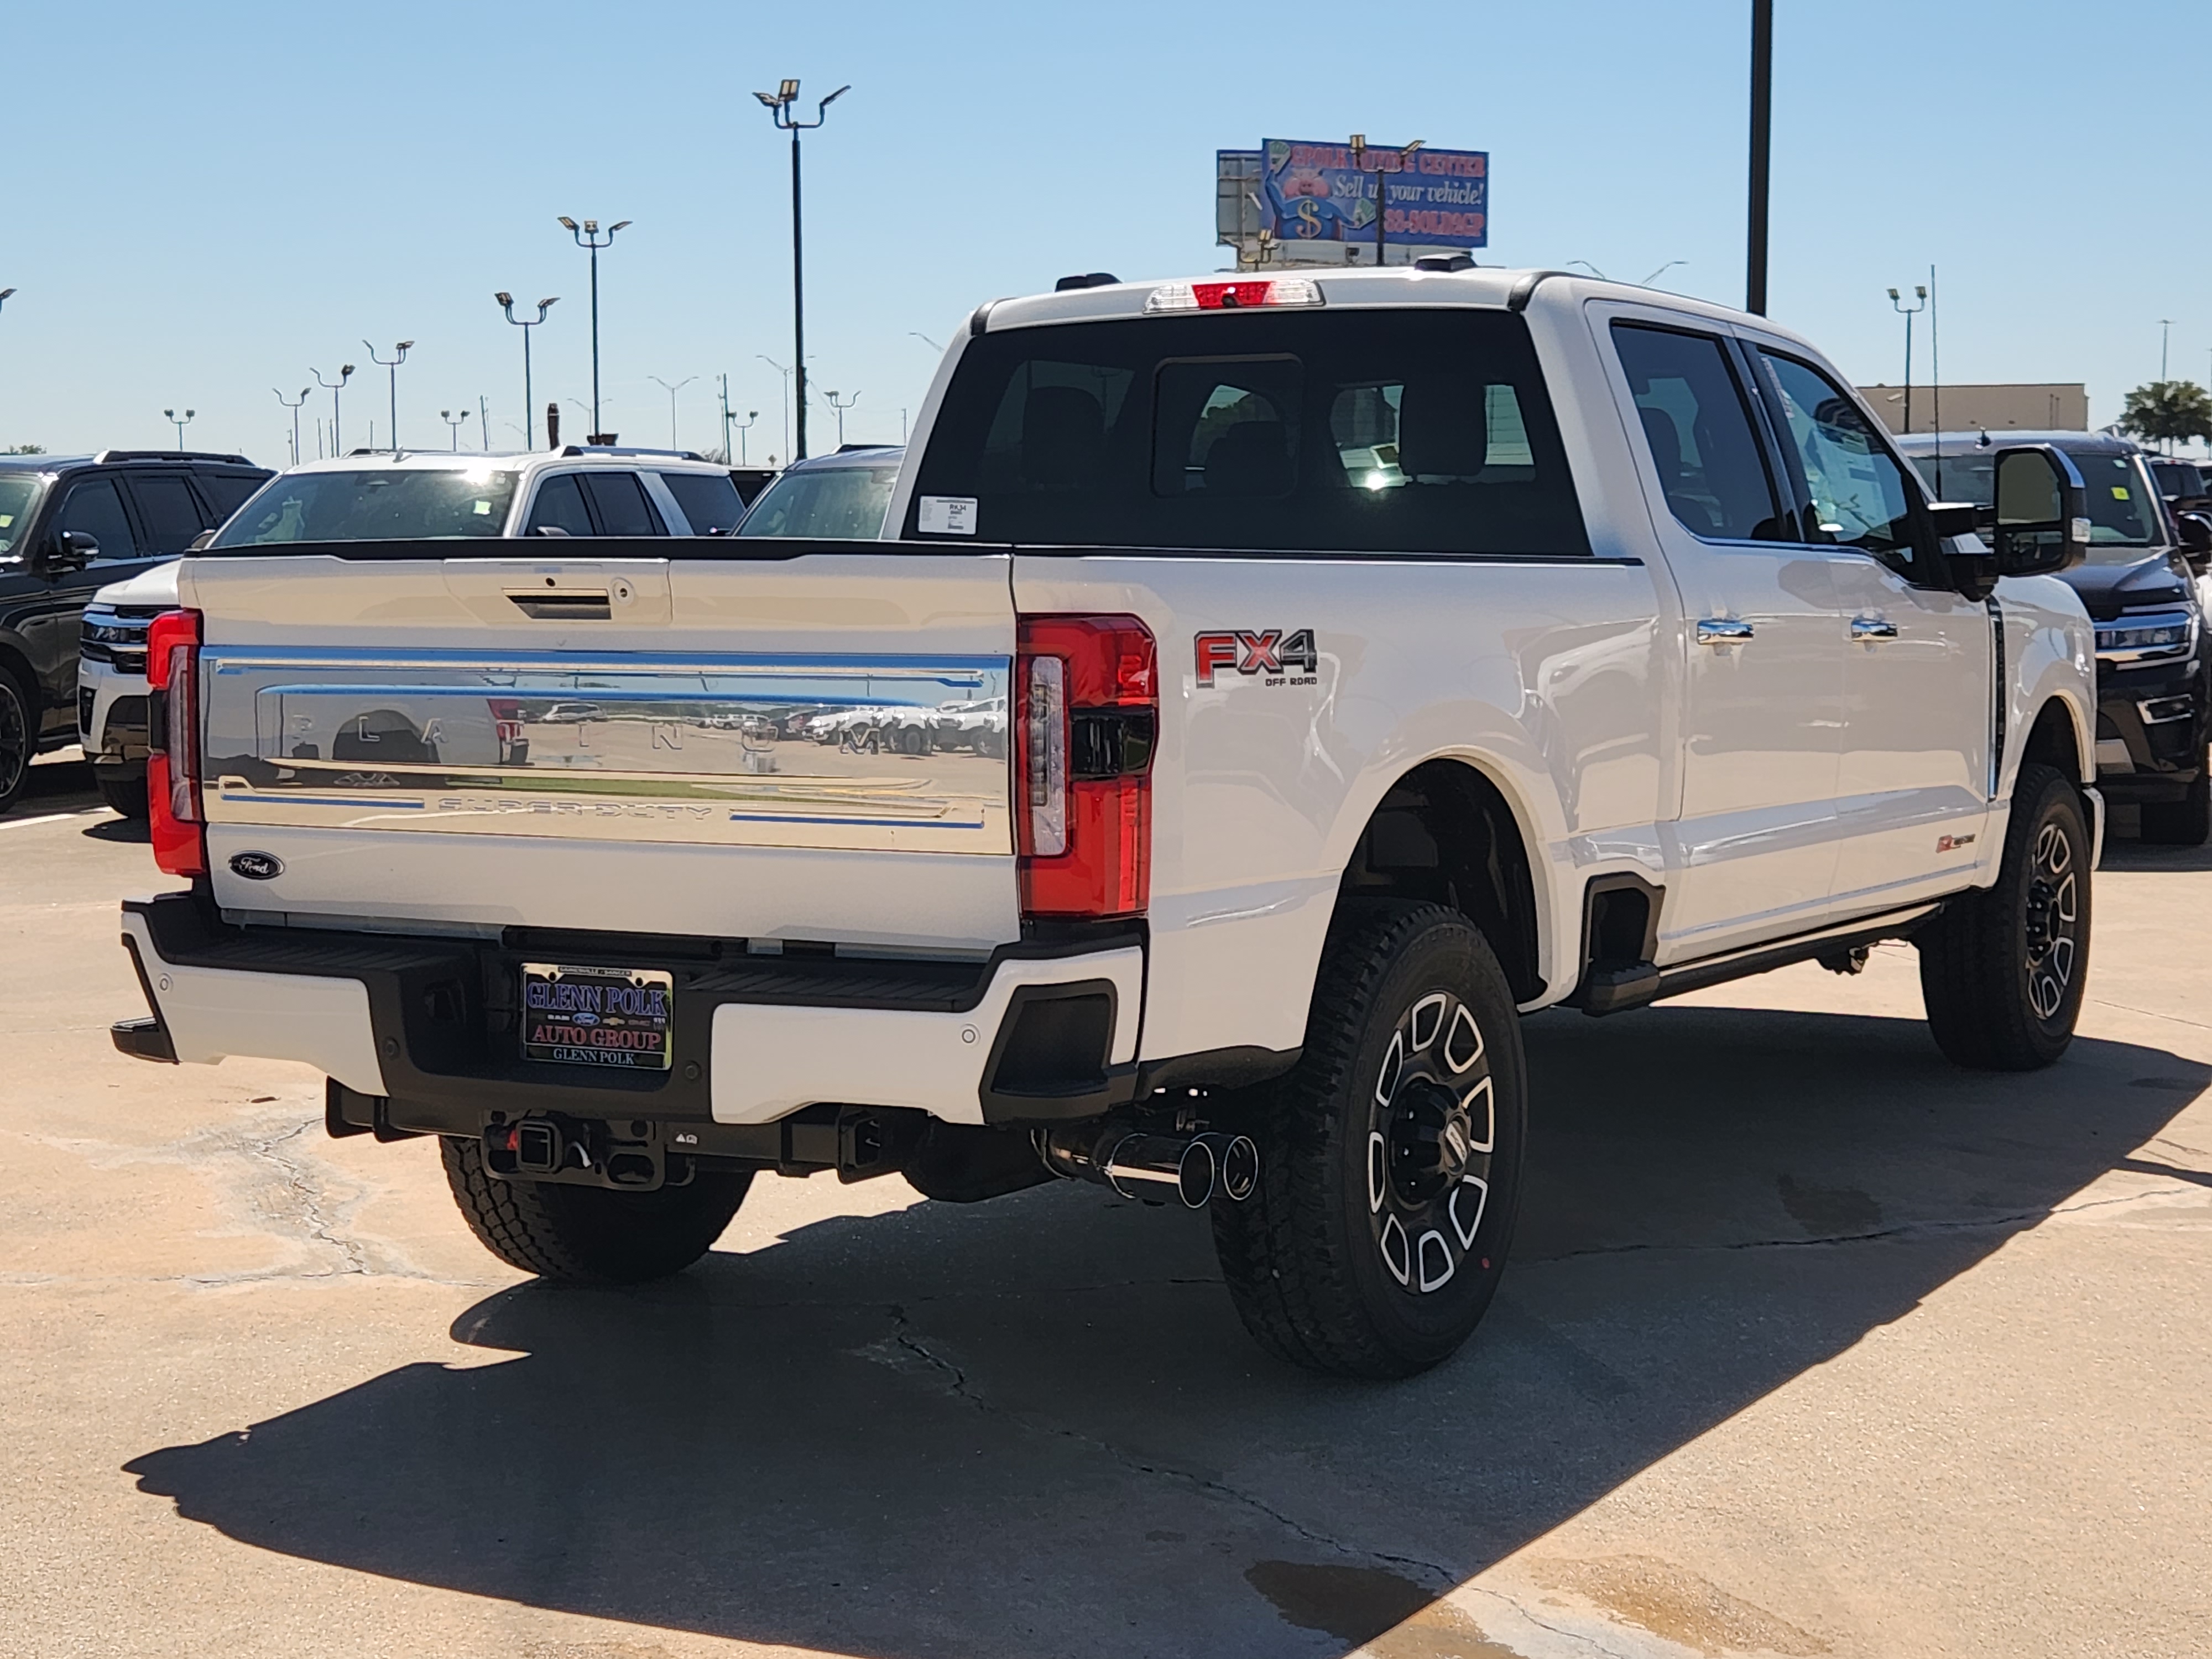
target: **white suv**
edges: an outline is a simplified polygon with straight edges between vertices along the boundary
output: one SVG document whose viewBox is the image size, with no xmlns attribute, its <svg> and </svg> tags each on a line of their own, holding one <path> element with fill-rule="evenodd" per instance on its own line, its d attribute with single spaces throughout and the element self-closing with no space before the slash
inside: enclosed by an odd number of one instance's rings
<svg viewBox="0 0 2212 1659">
<path fill-rule="evenodd" d="M 275 553 L 299 542 L 471 538 L 718 535 L 730 532 L 744 515 L 744 506 L 726 468 L 690 452 L 571 447 L 511 456 L 430 453 L 363 453 L 297 466 L 270 481 L 216 532 L 208 547 L 238 553 L 264 548 Z M 145 817 L 146 696 L 144 641 L 150 619 L 177 605 L 177 564 L 173 561 L 100 589 L 84 613 L 78 697 L 82 742 L 104 799 L 127 817 Z"/>
</svg>

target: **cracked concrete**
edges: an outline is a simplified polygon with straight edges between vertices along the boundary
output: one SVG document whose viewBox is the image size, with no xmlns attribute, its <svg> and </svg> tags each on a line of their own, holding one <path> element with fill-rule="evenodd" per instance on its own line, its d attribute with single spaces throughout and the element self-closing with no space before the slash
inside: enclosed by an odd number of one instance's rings
<svg viewBox="0 0 2212 1659">
<path fill-rule="evenodd" d="M 2066 1065 L 2030 1079 L 1973 1079 L 1942 1065 L 1915 1024 L 1911 953 L 1885 949 L 1848 981 L 1808 967 L 1609 1022 L 1546 1015 L 1527 1026 L 1537 1127 L 1522 1232 L 1498 1304 L 1468 1353 L 1425 1378 L 1377 1389 L 1302 1376 L 1262 1358 L 1234 1323 L 1200 1219 L 1059 1186 L 970 1208 L 921 1203 L 901 1182 L 761 1182 L 710 1261 L 672 1283 L 629 1292 L 566 1292 L 520 1281 L 476 1247 L 452 1209 L 432 1146 L 319 1139 L 318 1080 L 290 1066 L 154 1068 L 114 1056 L 84 1011 L 134 1012 L 137 988 L 112 940 L 112 896 L 150 885 L 143 848 L 84 834 L 92 817 L 12 830 L 0 941 L 37 968 L 0 1005 L 16 1064 L 0 1078 L 0 1400 L 6 1400 L 0 1615 L 16 1650 L 46 1655 L 223 1650 L 242 1659 L 413 1651 L 460 1655 L 1273 1656 L 1436 1659 L 1668 1659 L 1759 1650 L 1858 1659 L 2212 1652 L 2202 1562 L 2212 1557 L 2212 1042 L 2200 1017 L 2212 861 L 2117 863 L 2100 881 L 2096 1001 Z"/>
</svg>

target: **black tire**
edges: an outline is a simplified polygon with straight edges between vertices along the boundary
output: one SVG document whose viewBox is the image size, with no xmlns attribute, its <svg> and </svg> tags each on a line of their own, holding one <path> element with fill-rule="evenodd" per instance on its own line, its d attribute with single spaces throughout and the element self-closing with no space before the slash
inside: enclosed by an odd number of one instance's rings
<svg viewBox="0 0 2212 1659">
<path fill-rule="evenodd" d="M 2080 790 L 2068 777 L 2047 765 L 2023 765 L 2015 785 L 1999 879 L 1992 888 L 1957 896 L 1916 935 L 1926 1016 L 1937 1047 L 1954 1063 L 1976 1069 L 2023 1072 L 2049 1066 L 2063 1055 L 2073 1037 L 2088 970 L 2091 917 L 2090 836 Z"/>
<path fill-rule="evenodd" d="M 143 769 L 128 769 L 118 767 L 94 768 L 94 783 L 106 805 L 128 820 L 146 820 L 149 816 L 146 775 Z"/>
<path fill-rule="evenodd" d="M 631 1284 L 662 1278 L 681 1271 L 705 1255 L 734 1216 L 752 1180 L 752 1172 L 699 1171 L 688 1185 L 642 1193 L 496 1177 L 484 1166 L 481 1140 L 450 1136 L 441 1139 L 442 1161 L 453 1196 L 474 1234 L 490 1252 L 511 1266 L 548 1279 L 585 1284 Z"/>
<path fill-rule="evenodd" d="M 39 750 L 39 703 L 13 671 L 0 666 L 0 812 L 8 810 L 21 793 L 27 781 L 30 763 Z"/>
<path fill-rule="evenodd" d="M 1525 1066 L 1514 998 L 1488 941 L 1462 914 L 1436 904 L 1353 900 L 1340 906 L 1324 951 L 1300 1063 L 1284 1080 L 1241 1103 L 1243 1124 L 1261 1144 L 1261 1182 L 1243 1205 L 1217 1198 L 1212 1211 L 1216 1250 L 1236 1308 L 1255 1340 L 1281 1358 L 1318 1371 L 1360 1378 L 1405 1377 L 1438 1364 L 1462 1345 L 1484 1315 L 1501 1277 L 1516 1215 L 1525 1133 Z"/>
<path fill-rule="evenodd" d="M 2212 757 L 2201 762 L 2197 776 L 2180 801 L 2146 803 L 2140 807 L 2140 839 L 2146 843 L 2199 847 L 2212 838 Z"/>
</svg>

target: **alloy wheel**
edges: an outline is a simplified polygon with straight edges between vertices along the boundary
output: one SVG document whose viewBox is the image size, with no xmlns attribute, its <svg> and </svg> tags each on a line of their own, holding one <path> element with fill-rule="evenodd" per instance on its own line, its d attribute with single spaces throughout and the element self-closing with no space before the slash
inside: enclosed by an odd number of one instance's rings
<svg viewBox="0 0 2212 1659">
<path fill-rule="evenodd" d="M 2025 966 L 2030 1004 L 2039 1019 L 2051 1020 L 2063 1007 L 2079 952 L 2079 887 L 2072 844 L 2060 824 L 2045 823 L 2038 831 L 2025 891 Z"/>
<path fill-rule="evenodd" d="M 1397 1023 L 1379 1067 L 1371 1092 L 1365 1164 L 1370 1231 L 1389 1278 L 1410 1295 L 1429 1295 L 1449 1283 L 1475 1245 L 1488 1200 L 1496 1132 L 1494 1090 L 1482 1035 L 1473 1012 L 1452 993 L 1435 990 L 1416 1000 Z"/>
</svg>

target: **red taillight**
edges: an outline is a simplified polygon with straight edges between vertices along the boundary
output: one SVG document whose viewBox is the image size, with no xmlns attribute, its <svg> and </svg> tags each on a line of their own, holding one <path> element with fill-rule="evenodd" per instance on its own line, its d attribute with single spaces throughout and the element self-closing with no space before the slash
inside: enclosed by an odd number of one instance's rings
<svg viewBox="0 0 2212 1659">
<path fill-rule="evenodd" d="M 149 684 L 159 701 L 160 715 L 150 721 L 148 780 L 151 841 L 157 866 L 168 873 L 189 877 L 206 874 L 207 865 L 201 794 L 198 653 L 201 641 L 201 617 L 198 611 L 179 610 L 155 617 L 149 629 L 147 665 Z"/>
<path fill-rule="evenodd" d="M 1148 295 L 1146 310 L 1153 314 L 1261 307 L 1320 307 L 1325 301 L 1318 283 L 1306 277 L 1275 277 L 1211 283 L 1174 283 L 1159 285 Z"/>
<path fill-rule="evenodd" d="M 1039 615 L 1020 617 L 1013 711 L 1016 816 L 1024 915 L 1042 917 L 1108 917 L 1140 915 L 1148 903 L 1150 853 L 1149 772 L 1157 736 L 1158 700 L 1156 647 L 1149 629 L 1136 617 Z"/>
</svg>

